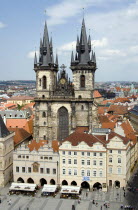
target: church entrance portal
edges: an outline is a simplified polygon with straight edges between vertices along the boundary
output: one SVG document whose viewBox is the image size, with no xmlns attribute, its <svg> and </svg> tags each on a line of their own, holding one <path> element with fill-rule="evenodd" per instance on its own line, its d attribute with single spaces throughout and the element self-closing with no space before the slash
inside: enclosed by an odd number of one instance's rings
<svg viewBox="0 0 138 210">
<path fill-rule="evenodd" d="M 61 107 L 58 111 L 59 126 L 58 131 L 58 139 L 61 141 L 65 139 L 69 134 L 69 128 L 68 130 L 69 126 L 69 121 L 68 112 L 66 108 L 65 107 Z"/>
<path fill-rule="evenodd" d="M 85 181 L 81 183 L 81 187 L 86 189 L 90 189 L 90 186 L 88 182 Z"/>
<path fill-rule="evenodd" d="M 43 178 L 41 178 L 40 181 L 41 186 L 44 186 L 42 185 L 47 184 L 47 181 Z"/>
</svg>

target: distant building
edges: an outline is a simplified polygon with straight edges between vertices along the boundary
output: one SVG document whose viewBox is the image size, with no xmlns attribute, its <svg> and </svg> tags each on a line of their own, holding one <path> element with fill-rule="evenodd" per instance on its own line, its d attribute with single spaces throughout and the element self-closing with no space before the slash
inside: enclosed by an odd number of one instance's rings
<svg viewBox="0 0 138 210">
<path fill-rule="evenodd" d="M 7 103 L 12 103 L 17 104 L 21 106 L 32 102 L 34 99 L 34 97 L 26 96 L 12 96 L 11 98 L 7 99 Z"/>
<path fill-rule="evenodd" d="M 138 105 L 135 105 L 134 108 L 129 111 L 129 118 L 135 130 L 138 132 Z"/>
</svg>

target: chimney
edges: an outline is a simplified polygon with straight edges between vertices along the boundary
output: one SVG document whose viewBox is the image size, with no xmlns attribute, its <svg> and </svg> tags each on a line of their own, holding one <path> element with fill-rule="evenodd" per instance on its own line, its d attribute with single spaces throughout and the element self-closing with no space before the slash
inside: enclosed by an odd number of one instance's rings
<svg viewBox="0 0 138 210">
<path fill-rule="evenodd" d="M 110 134 L 106 133 L 106 141 L 108 141 L 108 137 L 109 135 Z"/>
</svg>

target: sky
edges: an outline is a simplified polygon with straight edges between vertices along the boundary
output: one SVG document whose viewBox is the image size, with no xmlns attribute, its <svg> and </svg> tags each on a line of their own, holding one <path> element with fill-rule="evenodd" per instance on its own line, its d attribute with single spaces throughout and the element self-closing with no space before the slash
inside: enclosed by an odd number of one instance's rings
<svg viewBox="0 0 138 210">
<path fill-rule="evenodd" d="M 35 72 L 33 71 L 34 55 L 34 51 L 38 52 L 40 39 L 43 35 L 44 24 L 45 20 L 47 21 L 49 36 L 52 36 L 53 42 L 54 53 L 58 53 L 60 67 L 63 63 L 68 67 L 66 69 L 71 78 L 70 61 L 72 48 L 75 53 L 75 46 L 77 35 L 80 34 L 82 19 L 84 15 L 87 32 L 87 35 L 91 35 L 93 49 L 95 50 L 97 62 L 96 81 L 98 82 L 111 81 L 138 81 L 138 0 L 49 0 L 23 0 L 25 1 L 17 0 L 3 0 L 5 1 L 0 0 L 0 71 L 1 75 L 0 80 L 35 80 Z"/>
</svg>

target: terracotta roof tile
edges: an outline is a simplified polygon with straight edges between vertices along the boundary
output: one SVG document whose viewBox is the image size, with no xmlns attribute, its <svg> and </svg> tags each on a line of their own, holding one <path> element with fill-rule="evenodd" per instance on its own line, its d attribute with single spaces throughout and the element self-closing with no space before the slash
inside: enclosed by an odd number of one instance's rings
<svg viewBox="0 0 138 210">
<path fill-rule="evenodd" d="M 54 152 L 58 152 L 59 150 L 59 142 L 57 140 L 53 140 L 52 143 L 52 147 Z"/>
<path fill-rule="evenodd" d="M 108 108 L 109 107 L 98 107 L 98 114 L 101 114 L 99 115 L 104 114 L 107 112 Z"/>
<path fill-rule="evenodd" d="M 29 149 L 30 151 L 37 150 L 38 151 L 40 147 L 43 147 L 43 145 L 48 143 L 48 141 L 46 140 L 39 140 L 39 142 L 36 142 L 36 140 L 32 140 L 31 143 L 28 144 Z"/>
<path fill-rule="evenodd" d="M 99 92 L 98 90 L 94 90 L 93 95 L 94 98 L 101 98 L 102 96 Z"/>
<path fill-rule="evenodd" d="M 114 122 L 104 122 L 106 123 L 102 123 L 102 128 L 106 128 L 109 129 L 114 130 L 116 123 Z"/>
<path fill-rule="evenodd" d="M 118 103 L 119 102 L 123 103 L 127 102 L 130 103 L 130 100 L 127 98 L 116 98 L 114 101 L 114 103 Z"/>
<path fill-rule="evenodd" d="M 114 115 L 123 115 L 128 113 L 128 107 L 127 106 L 119 105 L 112 105 L 108 108 L 108 112 L 113 112 Z"/>
<path fill-rule="evenodd" d="M 105 115 L 100 115 L 99 118 L 100 123 L 103 124 L 101 123 L 106 123 L 110 122 L 107 116 Z"/>
<path fill-rule="evenodd" d="M 15 132 L 14 141 L 15 146 L 21 142 L 25 140 L 30 137 L 31 137 L 31 134 L 27 132 L 27 131 L 22 128 L 8 128 L 9 131 L 11 131 Z"/>
<path fill-rule="evenodd" d="M 89 131 L 89 127 L 87 126 L 80 126 L 76 128 L 75 131 L 75 132 L 84 133 L 85 131 L 88 132 Z"/>
</svg>

